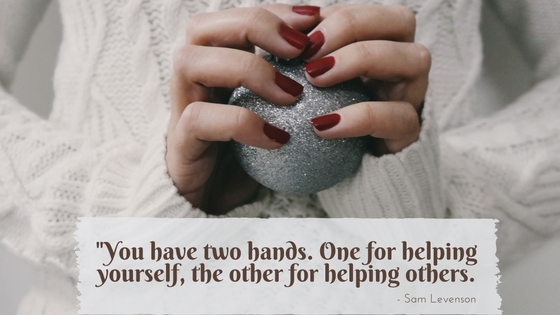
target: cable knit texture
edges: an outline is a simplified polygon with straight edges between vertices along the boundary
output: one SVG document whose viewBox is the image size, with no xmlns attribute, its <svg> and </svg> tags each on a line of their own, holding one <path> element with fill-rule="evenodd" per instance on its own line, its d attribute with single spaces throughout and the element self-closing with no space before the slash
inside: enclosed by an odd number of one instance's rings
<svg viewBox="0 0 560 315">
<path fill-rule="evenodd" d="M 35 265 L 38 273 L 37 284 L 22 304 L 19 314 L 76 314 L 76 273 L 73 233 L 77 216 L 205 217 L 205 213 L 192 207 L 177 191 L 168 175 L 165 160 L 165 137 L 170 108 L 169 91 L 173 55 L 183 45 L 186 23 L 195 14 L 245 6 L 258 6 L 273 2 L 261 0 L 137 0 L 59 0 L 64 27 L 64 36 L 55 77 L 55 100 L 50 118 L 46 121 L 29 112 L 7 92 L 15 69 L 35 25 L 49 1 L 41 0 L 0 0 L 0 195 L 0 239 L 9 248 Z M 480 1 L 471 0 L 389 1 L 361 1 L 367 3 L 405 4 L 417 15 L 417 40 L 431 50 L 433 61 L 419 140 L 399 153 L 378 158 L 366 154 L 358 172 L 335 187 L 311 196 L 294 196 L 261 190 L 257 201 L 234 210 L 226 216 L 269 217 L 488 217 L 499 218 L 499 255 L 504 262 L 516 257 L 523 245 L 532 245 L 560 229 L 560 105 L 559 47 L 560 21 L 549 12 L 559 12 L 560 4 L 550 1 L 496 1 L 491 5 L 518 36 L 518 43 L 541 82 L 532 90 L 496 115 L 477 119 L 471 92 L 481 70 L 482 47 L 479 29 Z M 294 1 L 277 2 L 326 6 L 345 1 Z"/>
</svg>

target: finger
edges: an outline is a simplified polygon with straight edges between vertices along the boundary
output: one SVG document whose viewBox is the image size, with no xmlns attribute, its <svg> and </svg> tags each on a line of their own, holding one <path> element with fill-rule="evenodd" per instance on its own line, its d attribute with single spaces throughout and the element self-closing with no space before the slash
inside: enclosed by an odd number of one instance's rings
<svg viewBox="0 0 560 315">
<path fill-rule="evenodd" d="M 368 5 L 364 6 L 353 5 L 355 6 L 338 6 L 333 9 L 323 11 L 321 16 L 325 19 L 309 34 L 310 42 L 300 57 L 304 59 L 315 60 L 351 43 L 355 42 L 371 40 L 389 40 L 407 42 L 414 42 L 416 24 L 414 12 L 403 6 Z"/>
<path fill-rule="evenodd" d="M 404 102 L 365 102 L 348 106 L 329 114 L 323 116 L 317 117 L 312 120 L 316 133 L 321 137 L 329 139 L 334 138 L 343 138 L 364 136 L 369 135 L 373 137 L 385 139 L 387 147 L 390 152 L 397 152 L 417 140 L 420 129 L 419 117 L 415 109 L 411 104 Z"/>
<path fill-rule="evenodd" d="M 172 133 L 174 150 L 179 153 L 183 161 L 197 161 L 212 142 L 234 140 L 248 145 L 271 150 L 277 149 L 289 141 L 290 134 L 269 124 L 258 115 L 244 108 L 236 106 L 201 102 L 196 102 L 191 104 L 186 108 Z"/>
<path fill-rule="evenodd" d="M 276 15 L 281 19 L 288 25 L 299 31 L 305 31 L 309 30 L 314 27 L 319 23 L 321 17 L 320 12 L 321 7 L 315 6 L 292 6 L 284 4 L 274 4 L 261 7 L 266 10 L 267 10 Z"/>
<path fill-rule="evenodd" d="M 189 21 L 186 44 L 206 46 L 227 47 L 245 49 L 254 45 L 258 46 L 281 58 L 293 58 L 299 56 L 309 40 L 306 35 L 287 25 L 282 19 L 270 11 L 262 8 L 241 8 L 197 15 Z M 293 12 L 294 18 L 309 19 L 309 17 Z"/>
<path fill-rule="evenodd" d="M 313 84 L 320 87 L 330 86 L 361 76 L 366 78 L 394 83 L 394 88 L 390 90 L 389 100 L 409 102 L 418 110 L 422 104 L 427 88 L 429 71 L 431 64 L 431 54 L 424 46 L 414 43 L 404 43 L 388 41 L 367 41 L 352 44 L 344 47 L 324 58 L 309 63 L 304 66 L 308 80 Z"/>
<path fill-rule="evenodd" d="M 330 16 L 337 11 L 351 6 L 355 6 L 357 4 L 335 4 L 337 5 L 332 5 L 322 9 L 321 12 L 321 21 L 322 21 Z"/>
<path fill-rule="evenodd" d="M 218 87 L 223 88 L 235 88 L 243 86 L 273 103 L 280 105 L 287 105 L 294 102 L 303 90 L 303 86 L 295 81 L 281 74 L 263 58 L 247 52 L 226 48 L 194 46 L 190 45 L 183 48 L 175 57 L 174 70 L 171 87 L 172 104 L 172 120 L 170 124 L 174 125 L 187 105 L 193 102 L 207 100 L 210 88 Z"/>
</svg>

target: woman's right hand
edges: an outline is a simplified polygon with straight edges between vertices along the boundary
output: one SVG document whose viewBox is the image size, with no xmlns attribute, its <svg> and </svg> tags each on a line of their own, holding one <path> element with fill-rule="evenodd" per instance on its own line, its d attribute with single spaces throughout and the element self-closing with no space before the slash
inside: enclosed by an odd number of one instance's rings
<svg viewBox="0 0 560 315">
<path fill-rule="evenodd" d="M 242 85 L 276 105 L 288 105 L 295 101 L 303 89 L 301 85 L 276 71 L 268 62 L 253 53 L 256 45 L 280 58 L 290 59 L 299 56 L 309 41 L 308 37 L 299 31 L 309 30 L 319 23 L 319 8 L 308 6 L 302 7 L 276 4 L 259 8 L 243 8 L 198 15 L 192 18 L 188 25 L 186 44 L 175 57 L 171 88 L 171 116 L 168 129 L 166 161 L 169 173 L 180 194 L 195 206 L 213 214 L 221 214 L 247 202 L 255 193 L 259 185 L 243 171 L 233 158 L 224 142 L 234 140 L 248 145 L 271 150 L 278 149 L 289 140 L 289 134 L 265 122 L 261 117 L 242 107 L 225 105 L 233 89 Z"/>
</svg>

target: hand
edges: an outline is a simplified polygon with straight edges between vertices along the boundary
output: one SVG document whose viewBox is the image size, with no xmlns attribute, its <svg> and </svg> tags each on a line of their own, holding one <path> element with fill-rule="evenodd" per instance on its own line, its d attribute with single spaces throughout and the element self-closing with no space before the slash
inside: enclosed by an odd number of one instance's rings
<svg viewBox="0 0 560 315">
<path fill-rule="evenodd" d="M 175 57 L 171 88 L 172 111 L 168 131 L 166 160 L 170 176 L 181 194 L 195 206 L 213 214 L 221 214 L 248 201 L 256 192 L 259 184 L 246 174 L 232 157 L 224 142 L 234 140 L 248 145 L 271 150 L 278 149 L 289 140 L 289 134 L 267 123 L 259 116 L 241 107 L 225 105 L 233 88 L 244 86 L 276 105 L 287 105 L 294 102 L 303 89 L 301 85 L 277 72 L 268 62 L 254 54 L 255 45 L 281 58 L 294 58 L 300 55 L 310 39 L 298 30 L 309 30 L 319 22 L 319 7 L 299 7 L 277 4 L 261 8 L 232 9 L 215 13 L 197 15 L 188 23 L 186 44 Z"/>
<path fill-rule="evenodd" d="M 425 47 L 414 42 L 416 22 L 414 14 L 404 6 L 381 6 L 373 5 L 357 6 L 337 5 L 321 10 L 321 22 L 310 34 L 311 41 L 301 57 L 311 62 L 305 66 L 308 80 L 313 84 L 320 87 L 330 86 L 360 76 L 380 101 L 355 104 L 312 120 L 316 133 L 323 138 L 334 138 L 353 137 L 369 135 L 384 141 L 377 141 L 374 151 L 377 155 L 398 152 L 418 139 L 420 128 L 420 120 L 419 116 L 428 85 L 428 76 L 431 64 L 431 55 Z"/>
</svg>

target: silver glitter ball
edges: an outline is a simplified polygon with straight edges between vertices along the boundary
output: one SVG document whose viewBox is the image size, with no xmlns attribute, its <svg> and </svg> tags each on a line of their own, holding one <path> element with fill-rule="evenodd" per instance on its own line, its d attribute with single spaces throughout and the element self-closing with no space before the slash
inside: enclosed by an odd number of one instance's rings
<svg viewBox="0 0 560 315">
<path fill-rule="evenodd" d="M 345 106 L 371 100 L 363 83 L 359 78 L 325 88 L 314 87 L 305 77 L 304 63 L 301 59 L 285 60 L 277 60 L 268 54 L 264 58 L 283 74 L 303 85 L 304 90 L 295 103 L 288 106 L 277 106 L 267 101 L 244 87 L 235 89 L 228 104 L 241 106 L 254 112 L 273 125 L 288 132 L 292 137 L 282 148 L 275 150 L 261 149 L 236 142 L 232 142 L 234 154 L 243 169 L 259 183 L 275 191 L 297 194 L 311 194 L 332 187 L 354 172 L 359 166 L 367 145 L 367 138 L 324 139 L 316 135 L 310 119 L 330 113 Z"/>
</svg>

